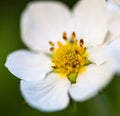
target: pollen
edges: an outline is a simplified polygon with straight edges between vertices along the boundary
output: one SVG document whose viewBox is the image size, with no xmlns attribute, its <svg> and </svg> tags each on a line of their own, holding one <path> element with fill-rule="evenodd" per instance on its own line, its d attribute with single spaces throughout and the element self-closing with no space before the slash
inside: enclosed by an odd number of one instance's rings
<svg viewBox="0 0 120 116">
<path fill-rule="evenodd" d="M 77 76 L 83 72 L 85 71 L 86 67 L 86 66 L 90 64 L 90 61 L 88 59 L 88 54 L 87 49 L 84 45 L 84 40 L 82 39 L 81 38 L 78 43 L 78 39 L 77 41 L 76 36 L 75 32 L 73 32 L 70 39 L 69 40 L 66 33 L 63 33 L 63 39 L 65 42 L 66 43 L 62 43 L 58 41 L 57 44 L 57 46 L 59 47 L 55 48 L 53 42 L 49 42 L 52 47 L 51 46 L 50 51 L 52 52 L 51 63 L 52 61 L 52 66 L 51 66 L 54 72 L 58 73 L 62 76 L 60 77 L 67 77 L 70 81 L 72 83 L 76 83 Z"/>
</svg>

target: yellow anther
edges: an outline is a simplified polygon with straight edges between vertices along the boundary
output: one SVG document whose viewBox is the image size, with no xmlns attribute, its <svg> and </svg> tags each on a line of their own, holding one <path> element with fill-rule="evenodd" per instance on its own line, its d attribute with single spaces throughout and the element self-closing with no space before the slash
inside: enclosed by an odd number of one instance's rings
<svg viewBox="0 0 120 116">
<path fill-rule="evenodd" d="M 53 47 L 51 47 L 50 50 L 52 52 L 56 49 Z"/>
<path fill-rule="evenodd" d="M 74 39 L 76 39 L 76 35 L 74 31 L 72 34 L 72 39 L 76 40 Z"/>
<path fill-rule="evenodd" d="M 72 34 L 72 39 L 71 37 L 73 44 L 77 45 L 78 41 L 76 38 L 76 35 L 74 31 Z"/>
<path fill-rule="evenodd" d="M 57 67 L 55 66 L 51 66 L 53 69 L 57 69 Z"/>
<path fill-rule="evenodd" d="M 83 39 L 80 39 L 79 44 L 81 47 L 82 45 L 83 47 L 84 43 Z"/>
<path fill-rule="evenodd" d="M 52 46 L 54 46 L 54 43 L 50 41 L 49 40 L 49 44 Z"/>
<path fill-rule="evenodd" d="M 67 35 L 64 31 L 63 36 L 63 38 L 66 42 L 68 40 Z"/>
</svg>

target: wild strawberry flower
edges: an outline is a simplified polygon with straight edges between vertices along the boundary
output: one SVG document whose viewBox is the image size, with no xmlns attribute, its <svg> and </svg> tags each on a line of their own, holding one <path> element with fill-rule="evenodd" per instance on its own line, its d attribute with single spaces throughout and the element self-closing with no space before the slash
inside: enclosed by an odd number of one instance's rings
<svg viewBox="0 0 120 116">
<path fill-rule="evenodd" d="M 69 104 L 70 98 L 76 101 L 84 101 L 94 96 L 110 82 L 114 73 L 115 65 L 112 59 L 106 51 L 106 46 L 104 43 L 104 39 L 106 38 L 106 34 L 108 30 L 107 25 L 107 11 L 106 2 L 103 0 L 84 0 L 78 2 L 75 6 L 72 11 L 63 4 L 55 1 L 41 2 L 38 1 L 29 3 L 22 15 L 21 22 L 21 31 L 23 42 L 32 50 L 19 50 L 12 53 L 7 57 L 6 66 L 12 74 L 21 79 L 20 85 L 20 89 L 24 98 L 27 102 L 29 104 L 37 109 L 45 111 L 55 111 L 63 109 Z"/>
<path fill-rule="evenodd" d="M 109 0 L 107 1 L 108 15 L 109 16 L 108 19 L 109 35 L 109 38 L 107 44 L 108 42 L 107 49 L 110 53 L 112 58 L 113 57 L 115 59 L 117 66 L 116 70 L 119 74 L 120 72 L 120 25 L 119 27 L 120 23 L 120 0 Z"/>
</svg>

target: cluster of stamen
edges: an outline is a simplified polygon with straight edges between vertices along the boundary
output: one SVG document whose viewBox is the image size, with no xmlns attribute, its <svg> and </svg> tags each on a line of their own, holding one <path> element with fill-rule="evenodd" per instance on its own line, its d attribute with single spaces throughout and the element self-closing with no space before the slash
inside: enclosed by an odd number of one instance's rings
<svg viewBox="0 0 120 116">
<path fill-rule="evenodd" d="M 59 47 L 55 48 L 55 44 L 54 43 L 50 41 L 49 43 L 51 46 L 50 50 L 52 53 L 51 62 L 52 60 L 53 65 L 51 66 L 54 72 L 56 72 L 63 75 L 67 76 L 71 83 L 75 83 L 76 81 L 76 79 L 79 73 L 83 72 L 85 70 L 85 66 L 89 64 L 90 63 L 88 59 L 87 60 L 88 54 L 86 50 L 86 47 L 84 47 L 84 43 L 83 39 L 80 39 L 79 43 L 77 39 L 76 40 L 76 35 L 73 31 L 71 38 L 69 40 L 66 33 L 63 33 L 63 38 L 65 42 L 64 44 L 59 41 L 57 42 L 57 46 Z"/>
</svg>

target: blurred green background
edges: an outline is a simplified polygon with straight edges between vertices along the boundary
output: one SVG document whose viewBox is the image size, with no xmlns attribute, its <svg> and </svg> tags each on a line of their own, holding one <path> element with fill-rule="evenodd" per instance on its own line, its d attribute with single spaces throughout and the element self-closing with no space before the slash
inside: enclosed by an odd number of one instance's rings
<svg viewBox="0 0 120 116">
<path fill-rule="evenodd" d="M 26 104 L 22 96 L 21 95 L 19 88 L 19 79 L 15 78 L 4 66 L 5 61 L 8 54 L 15 50 L 22 49 L 20 48 L 25 48 L 25 45 L 22 43 L 20 35 L 20 24 L 19 26 L 21 12 L 22 12 L 26 5 L 30 0 L 1 0 L 0 3 L 0 116 L 62 116 L 69 116 L 71 111 L 70 106 L 68 106 L 65 110 L 53 113 L 44 113 L 32 108 Z M 85 102 L 81 103 L 77 103 L 78 107 L 76 116 L 120 116 L 120 76 L 116 75 L 112 82 L 99 94 L 93 98 Z M 65 3 L 66 4 L 71 8 L 78 1 L 76 0 L 60 0 L 60 1 Z"/>
</svg>

